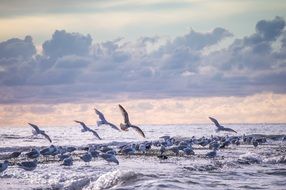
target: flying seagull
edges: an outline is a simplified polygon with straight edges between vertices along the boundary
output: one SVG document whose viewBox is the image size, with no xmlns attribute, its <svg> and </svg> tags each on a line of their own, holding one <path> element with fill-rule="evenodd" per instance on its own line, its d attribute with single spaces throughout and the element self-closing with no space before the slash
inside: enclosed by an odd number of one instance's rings
<svg viewBox="0 0 286 190">
<path fill-rule="evenodd" d="M 133 125 L 130 123 L 128 114 L 126 110 L 119 104 L 119 107 L 124 118 L 124 124 L 121 123 L 120 126 L 121 129 L 126 131 L 127 130 L 129 129 L 127 128 L 132 128 L 136 130 L 139 134 L 145 138 L 145 135 L 141 129 L 137 126 Z"/>
<path fill-rule="evenodd" d="M 101 139 L 97 133 L 98 132 L 96 132 L 85 125 L 85 123 L 80 121 L 74 120 L 74 122 L 78 123 L 84 128 L 80 131 L 84 132 L 88 132 L 86 131 L 91 132 L 92 132 L 94 136 L 96 136 L 100 141 Z"/>
<path fill-rule="evenodd" d="M 227 128 L 219 124 L 219 123 L 215 118 L 209 117 L 209 118 L 216 126 L 217 127 L 216 132 L 223 131 L 233 132 L 238 133 L 236 131 L 230 128 Z"/>
<path fill-rule="evenodd" d="M 108 125 L 114 129 L 120 131 L 120 129 L 115 125 L 107 121 L 104 116 L 103 113 L 102 113 L 98 110 L 95 108 L 94 107 L 95 112 L 98 116 L 100 120 L 101 121 L 97 121 L 97 124 L 98 126 L 103 125 Z"/>
<path fill-rule="evenodd" d="M 40 128 L 36 125 L 31 123 L 28 123 L 30 126 L 34 128 L 34 130 L 32 131 L 34 135 L 36 135 L 40 134 L 44 136 L 45 138 L 49 140 L 49 142 L 53 142 L 52 141 L 48 135 L 46 134 L 44 130 L 38 129 Z"/>
</svg>

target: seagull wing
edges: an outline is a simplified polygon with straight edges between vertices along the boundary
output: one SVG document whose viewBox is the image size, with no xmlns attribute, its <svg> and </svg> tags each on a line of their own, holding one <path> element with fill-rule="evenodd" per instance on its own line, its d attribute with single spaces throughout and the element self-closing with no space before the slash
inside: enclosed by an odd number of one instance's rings
<svg viewBox="0 0 286 190">
<path fill-rule="evenodd" d="M 97 132 L 91 129 L 88 130 L 93 133 L 94 137 L 95 136 L 100 140 L 102 140 L 99 136 Z"/>
<path fill-rule="evenodd" d="M 109 123 L 105 123 L 110 126 L 114 129 L 120 131 L 120 130 L 117 126 L 113 124 L 108 122 Z"/>
<path fill-rule="evenodd" d="M 131 124 L 131 128 L 135 129 L 139 134 L 145 138 L 145 134 L 143 132 L 138 126 L 132 125 Z"/>
<path fill-rule="evenodd" d="M 95 112 L 99 117 L 99 118 L 102 122 L 106 123 L 106 120 L 103 114 L 104 113 L 102 113 L 98 110 L 94 108 Z"/>
<path fill-rule="evenodd" d="M 89 130 L 89 129 L 85 124 L 85 123 L 80 121 L 74 120 L 74 122 L 79 123 L 85 130 Z"/>
<path fill-rule="evenodd" d="M 49 140 L 50 143 L 52 143 L 52 141 L 49 136 L 45 133 L 41 133 L 45 138 Z"/>
<path fill-rule="evenodd" d="M 231 132 L 238 133 L 236 131 L 230 128 L 224 128 L 225 131 L 229 131 Z"/>
<path fill-rule="evenodd" d="M 215 118 L 209 117 L 210 120 L 215 124 L 217 128 L 222 128 L 222 127 L 219 123 Z"/>
<path fill-rule="evenodd" d="M 40 131 L 39 127 L 37 125 L 30 123 L 28 123 L 29 125 L 35 129 L 38 134 Z"/>
<path fill-rule="evenodd" d="M 124 122 L 125 124 L 129 124 L 130 123 L 129 120 L 128 114 L 126 110 L 119 104 L 119 107 L 124 118 Z"/>
</svg>

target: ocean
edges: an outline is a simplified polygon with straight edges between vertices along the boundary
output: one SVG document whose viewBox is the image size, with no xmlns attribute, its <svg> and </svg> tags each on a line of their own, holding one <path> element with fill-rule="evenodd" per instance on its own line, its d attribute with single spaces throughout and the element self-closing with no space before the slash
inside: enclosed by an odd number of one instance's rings
<svg viewBox="0 0 286 190">
<path fill-rule="evenodd" d="M 110 189 L 227 189 L 286 189 L 286 141 L 281 141 L 286 134 L 286 124 L 230 124 L 226 126 L 236 130 L 237 134 L 224 132 L 216 133 L 213 124 L 198 124 L 196 125 L 140 125 L 147 138 L 142 137 L 133 130 L 119 132 L 107 126 L 89 126 L 97 131 L 102 140 L 98 140 L 89 132 L 82 133 L 79 125 L 51 127 L 40 126 L 53 140 L 52 144 L 41 136 L 32 136 L 32 128 L 28 125 L 24 127 L 0 127 L 0 162 L 2 163 L 7 155 L 14 151 L 24 152 L 16 160 L 10 159 L 11 163 L 7 170 L 0 174 L 0 189 L 14 190 L 39 189 L 69 189 L 73 190 Z M 168 135 L 178 140 L 206 137 L 217 136 L 240 136 L 245 135 L 265 137 L 267 141 L 255 148 L 252 144 L 231 144 L 227 147 L 218 150 L 215 159 L 205 157 L 206 153 L 211 151 L 208 146 L 204 147 L 197 144 L 192 145 L 195 155 L 187 156 L 181 153 L 177 156 L 170 154 L 166 160 L 158 159 L 157 154 L 160 147 L 152 146 L 150 153 L 129 155 L 116 155 L 120 165 L 107 162 L 100 158 L 96 158 L 87 164 L 76 157 L 85 151 L 86 147 L 92 146 L 107 145 L 117 150 L 119 146 L 127 144 L 138 144 L 145 141 L 156 142 L 164 135 Z M 18 167 L 16 163 L 26 160 L 25 153 L 36 147 L 42 149 L 51 145 L 64 147 L 74 146 L 77 150 L 71 155 L 75 157 L 73 166 L 62 166 L 56 157 L 40 158 L 37 168 L 32 171 L 26 171 Z"/>
</svg>

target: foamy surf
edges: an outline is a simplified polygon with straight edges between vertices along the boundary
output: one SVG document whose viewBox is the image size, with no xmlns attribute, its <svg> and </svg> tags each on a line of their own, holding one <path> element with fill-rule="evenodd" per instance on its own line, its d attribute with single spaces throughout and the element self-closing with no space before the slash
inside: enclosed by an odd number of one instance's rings
<svg viewBox="0 0 286 190">
<path fill-rule="evenodd" d="M 109 172 L 103 174 L 95 181 L 90 183 L 87 187 L 83 188 L 85 190 L 95 190 L 108 189 L 120 184 L 125 183 L 129 180 L 132 179 L 136 178 L 137 174 L 135 172 L 131 171 L 126 171 L 117 170 Z"/>
</svg>

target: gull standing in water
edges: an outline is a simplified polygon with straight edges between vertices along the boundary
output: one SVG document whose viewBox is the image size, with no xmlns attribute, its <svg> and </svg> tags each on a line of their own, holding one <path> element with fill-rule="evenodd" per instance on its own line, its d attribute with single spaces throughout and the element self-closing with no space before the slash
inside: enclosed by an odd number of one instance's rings
<svg viewBox="0 0 286 190">
<path fill-rule="evenodd" d="M 33 159 L 38 158 L 40 155 L 40 151 L 37 149 L 33 148 L 31 151 L 25 154 L 28 158 Z"/>
<path fill-rule="evenodd" d="M 230 128 L 227 128 L 219 124 L 219 123 L 215 118 L 209 117 L 209 118 L 216 126 L 217 127 L 216 132 L 225 131 L 238 133 L 236 131 Z"/>
<path fill-rule="evenodd" d="M 100 157 L 101 157 L 109 163 L 109 162 L 113 162 L 117 164 L 118 165 L 119 165 L 119 161 L 116 159 L 115 155 L 106 153 L 102 153 L 101 155 L 100 153 Z"/>
<path fill-rule="evenodd" d="M 120 129 L 115 125 L 107 121 L 104 116 L 103 113 L 102 113 L 98 110 L 94 108 L 95 112 L 98 116 L 100 120 L 101 121 L 97 121 L 97 124 L 98 126 L 103 125 L 108 125 L 114 129 L 120 131 Z"/>
<path fill-rule="evenodd" d="M 37 160 L 36 159 L 33 161 L 27 161 L 16 164 L 21 168 L 27 171 L 31 171 L 35 169 L 37 166 Z"/>
<path fill-rule="evenodd" d="M 44 130 L 38 129 L 40 128 L 36 125 L 31 123 L 28 123 L 30 126 L 34 128 L 34 130 L 32 131 L 34 135 L 36 135 L 40 134 L 44 136 L 45 138 L 49 140 L 49 142 L 53 142 L 52 141 L 48 135 L 46 134 Z"/>
<path fill-rule="evenodd" d="M 70 156 L 68 157 L 64 159 L 63 158 L 63 163 L 60 165 L 68 166 L 72 166 L 73 164 L 73 158 Z"/>
<path fill-rule="evenodd" d="M 128 114 L 126 110 L 119 104 L 119 107 L 124 118 L 124 124 L 121 123 L 120 126 L 121 129 L 125 131 L 129 130 L 128 129 L 128 128 L 132 128 L 136 130 L 139 134 L 145 138 L 145 135 L 141 129 L 137 126 L 133 125 L 130 123 Z"/>
<path fill-rule="evenodd" d="M 84 132 L 88 132 L 86 131 L 91 132 L 92 132 L 94 136 L 96 136 L 100 141 L 101 139 L 98 134 L 98 133 L 86 126 L 85 123 L 80 121 L 74 120 L 74 122 L 78 123 L 84 128 L 80 131 Z"/>
</svg>

